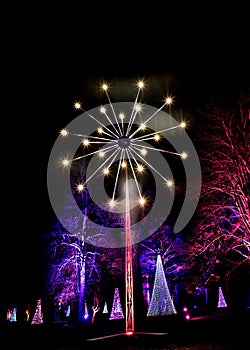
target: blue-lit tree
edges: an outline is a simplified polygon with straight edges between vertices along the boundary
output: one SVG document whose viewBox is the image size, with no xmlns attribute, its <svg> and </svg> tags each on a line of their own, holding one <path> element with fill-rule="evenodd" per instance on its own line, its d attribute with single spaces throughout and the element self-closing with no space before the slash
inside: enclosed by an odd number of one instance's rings
<svg viewBox="0 0 250 350">
<path fill-rule="evenodd" d="M 17 320 L 17 309 L 15 306 L 10 313 L 10 316 L 9 321 L 12 322 L 16 322 Z"/>
</svg>

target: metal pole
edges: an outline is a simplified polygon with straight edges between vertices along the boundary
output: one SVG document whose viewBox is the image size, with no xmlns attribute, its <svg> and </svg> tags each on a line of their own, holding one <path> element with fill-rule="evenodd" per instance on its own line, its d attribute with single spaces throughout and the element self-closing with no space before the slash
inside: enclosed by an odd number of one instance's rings
<svg viewBox="0 0 250 350">
<path fill-rule="evenodd" d="M 125 223 L 125 277 L 126 299 L 126 333 L 134 333 L 134 312 L 133 289 L 133 251 L 131 242 L 131 234 L 130 209 L 129 196 L 128 173 L 126 169 L 125 197 L 126 195 L 126 209 L 125 216 L 126 214 Z"/>
</svg>

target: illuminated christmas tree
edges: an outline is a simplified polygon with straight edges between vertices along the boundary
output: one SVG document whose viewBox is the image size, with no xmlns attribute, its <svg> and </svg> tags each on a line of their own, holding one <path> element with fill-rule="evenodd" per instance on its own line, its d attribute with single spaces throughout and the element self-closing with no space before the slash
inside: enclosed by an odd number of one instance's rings
<svg viewBox="0 0 250 350">
<path fill-rule="evenodd" d="M 217 307 L 219 308 L 223 308 L 227 307 L 227 303 L 226 302 L 223 294 L 222 289 L 223 288 L 219 287 L 218 303 Z"/>
<path fill-rule="evenodd" d="M 7 309 L 7 321 L 10 321 L 11 319 L 12 311 L 9 309 Z"/>
<path fill-rule="evenodd" d="M 31 324 L 42 324 L 43 322 L 42 312 L 41 307 L 41 299 L 39 299 L 37 303 L 36 310 L 33 318 Z"/>
<path fill-rule="evenodd" d="M 124 317 L 123 311 L 122 308 L 120 299 L 119 292 L 118 288 L 115 288 L 115 291 L 114 296 L 112 309 L 111 314 L 109 319 L 111 320 L 116 319 L 123 319 Z"/>
<path fill-rule="evenodd" d="M 104 303 L 103 313 L 106 313 L 104 314 L 108 313 L 108 311 L 107 302 Z"/>
<path fill-rule="evenodd" d="M 28 304 L 25 311 L 26 319 L 25 317 L 26 322 L 29 322 L 30 318 L 30 308 Z"/>
<path fill-rule="evenodd" d="M 10 322 L 16 322 L 17 321 L 16 314 L 17 310 L 16 307 L 14 307 L 11 313 Z"/>
<path fill-rule="evenodd" d="M 66 311 L 66 318 L 69 318 L 70 317 L 71 309 L 69 304 Z"/>
<path fill-rule="evenodd" d="M 85 299 L 84 306 L 84 318 L 86 321 L 89 317 L 89 314 L 87 304 Z"/>
<path fill-rule="evenodd" d="M 160 254 L 158 254 L 157 259 L 155 277 L 153 290 L 150 305 L 148 311 L 147 316 L 158 316 L 173 315 L 177 313 L 170 294 L 165 275 Z"/>
</svg>

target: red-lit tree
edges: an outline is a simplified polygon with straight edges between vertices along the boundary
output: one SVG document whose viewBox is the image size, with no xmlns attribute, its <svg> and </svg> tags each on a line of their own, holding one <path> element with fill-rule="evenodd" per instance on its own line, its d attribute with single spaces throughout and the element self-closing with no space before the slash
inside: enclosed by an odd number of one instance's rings
<svg viewBox="0 0 250 350">
<path fill-rule="evenodd" d="M 222 101 L 212 103 L 204 112 L 201 131 L 198 136 L 197 148 L 200 157 L 202 172 L 202 189 L 196 217 L 190 237 L 189 256 L 192 262 L 191 269 L 196 277 L 192 282 L 197 285 L 197 280 L 200 276 L 205 283 L 220 282 L 223 277 L 225 284 L 229 282 L 231 277 L 236 276 L 239 271 L 249 272 L 250 260 L 250 92 L 246 95 L 242 94 L 234 106 L 229 108 L 228 100 L 224 107 Z"/>
</svg>

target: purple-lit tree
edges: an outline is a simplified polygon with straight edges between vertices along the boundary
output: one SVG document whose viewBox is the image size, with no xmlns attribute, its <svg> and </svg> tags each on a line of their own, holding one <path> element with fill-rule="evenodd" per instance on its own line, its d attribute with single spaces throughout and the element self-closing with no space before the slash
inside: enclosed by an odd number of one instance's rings
<svg viewBox="0 0 250 350">
<path fill-rule="evenodd" d="M 86 296 L 86 275 L 87 277 L 89 286 L 87 293 L 91 294 L 91 290 L 95 289 L 92 282 L 98 280 L 98 257 L 100 253 L 94 246 L 85 243 L 85 231 L 86 227 L 85 216 L 80 217 L 75 217 L 71 215 L 70 198 L 64 208 L 65 216 L 71 226 L 78 230 L 79 234 L 77 237 L 68 232 L 61 224 L 60 222 L 56 221 L 49 234 L 49 243 L 48 254 L 50 258 L 50 265 L 48 269 L 48 281 L 47 288 L 49 293 L 55 304 L 68 305 L 72 300 L 77 301 L 78 309 L 78 322 L 84 322 L 84 303 Z"/>
<path fill-rule="evenodd" d="M 203 182 L 201 196 L 196 217 L 190 237 L 189 256 L 191 262 L 190 269 L 193 273 L 193 283 L 197 284 L 197 279 L 201 278 L 208 285 L 213 282 L 221 283 L 221 279 L 225 278 L 225 283 L 230 281 L 230 277 L 234 276 L 241 271 L 249 272 L 250 260 L 250 111 L 250 92 L 246 96 L 242 94 L 235 105 L 231 108 L 229 102 L 224 106 L 221 100 L 217 104 L 214 100 L 205 111 L 203 117 L 203 126 L 198 136 L 197 146 L 202 168 Z"/>
<path fill-rule="evenodd" d="M 223 308 L 227 307 L 227 304 L 222 290 L 221 286 L 219 286 L 218 291 L 218 300 L 217 307 L 219 308 Z"/>
<path fill-rule="evenodd" d="M 120 298 L 119 289 L 116 287 L 115 289 L 113 301 L 110 317 L 109 319 L 111 320 L 122 319 L 124 318 L 123 309 L 122 311 L 122 306 Z"/>
<path fill-rule="evenodd" d="M 47 285 L 48 293 L 55 304 L 59 304 L 65 307 L 72 301 L 77 301 L 78 313 L 78 322 L 83 322 L 85 319 L 85 300 L 87 299 L 89 304 L 93 306 L 92 310 L 94 314 L 96 304 L 98 304 L 98 308 L 106 294 L 105 283 L 111 272 L 114 279 L 121 274 L 122 269 L 121 260 L 118 249 L 108 250 L 103 248 L 99 248 L 86 242 L 86 238 L 91 242 L 91 237 L 86 237 L 87 225 L 91 225 L 91 221 L 86 219 L 89 212 L 104 223 L 107 220 L 93 203 L 89 203 L 85 193 L 75 191 L 75 198 L 85 215 L 78 217 L 71 215 L 71 198 L 67 199 L 64 207 L 65 219 L 74 232 L 79 232 L 77 237 L 66 230 L 59 221 L 55 221 L 54 225 L 49 234 L 49 238 L 47 253 L 49 256 L 50 261 L 48 269 L 48 281 Z M 93 239 L 105 240 L 105 228 L 103 225 L 103 234 L 101 226 Z M 75 173 L 72 173 L 72 182 L 78 183 L 75 178 Z M 86 201 L 87 205 L 83 206 Z"/>
<path fill-rule="evenodd" d="M 85 278 L 87 266 L 91 266 L 92 263 L 95 264 L 95 251 L 88 251 L 86 245 L 83 245 L 82 241 L 71 235 L 60 226 L 58 222 L 58 229 L 51 232 L 51 239 L 55 239 L 51 242 L 49 254 L 51 254 L 50 265 L 48 269 L 48 283 L 47 285 L 48 293 L 56 305 L 67 305 L 73 300 L 78 300 L 78 321 L 81 322 L 84 320 L 84 309 L 85 287 Z"/>
<path fill-rule="evenodd" d="M 43 322 L 42 305 L 41 300 L 40 298 L 37 302 L 35 313 L 31 322 L 31 324 L 42 324 Z"/>
</svg>

